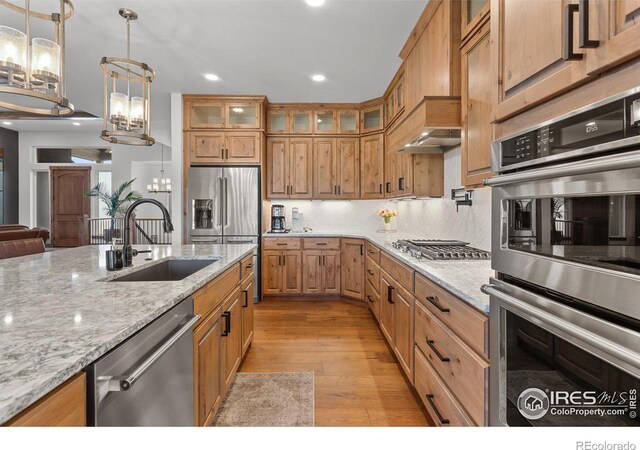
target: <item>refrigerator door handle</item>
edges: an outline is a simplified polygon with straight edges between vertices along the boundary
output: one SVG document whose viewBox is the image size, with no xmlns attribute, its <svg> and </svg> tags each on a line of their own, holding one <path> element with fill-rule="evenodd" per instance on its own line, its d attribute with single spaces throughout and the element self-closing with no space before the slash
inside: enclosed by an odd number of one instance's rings
<svg viewBox="0 0 640 450">
<path fill-rule="evenodd" d="M 224 200 L 223 194 L 223 178 L 219 176 L 218 180 L 220 188 L 221 195 L 220 196 L 218 221 L 217 225 L 222 227 L 223 223 L 223 206 L 222 204 Z"/>
<path fill-rule="evenodd" d="M 224 179 L 224 225 L 228 227 L 228 180 L 225 176 Z"/>
</svg>

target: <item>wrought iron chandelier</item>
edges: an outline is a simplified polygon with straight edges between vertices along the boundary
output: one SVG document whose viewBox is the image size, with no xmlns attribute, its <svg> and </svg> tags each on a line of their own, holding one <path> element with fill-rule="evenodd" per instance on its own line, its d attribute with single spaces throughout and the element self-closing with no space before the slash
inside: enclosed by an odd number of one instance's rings
<svg viewBox="0 0 640 450">
<path fill-rule="evenodd" d="M 164 176 L 165 171 L 164 168 L 164 146 L 165 145 L 161 144 L 161 163 L 160 178 L 152 178 L 152 183 L 147 185 L 147 191 L 150 193 L 171 193 L 172 189 L 171 183 L 171 179 Z"/>
<path fill-rule="evenodd" d="M 103 140 L 118 144 L 152 146 L 156 141 L 150 134 L 151 84 L 156 76 L 154 70 L 145 63 L 131 59 L 131 21 L 137 20 L 138 16 L 134 11 L 123 7 L 118 13 L 126 19 L 127 31 L 127 58 L 109 57 L 102 57 L 101 64 L 104 80 L 104 124 L 101 136 Z M 126 93 L 120 92 L 118 88 L 124 85 Z M 135 92 L 138 96 L 133 96 Z"/>
<path fill-rule="evenodd" d="M 24 0 L 24 8 L 6 0 L 0 0 L 0 5 L 25 16 L 25 32 L 0 24 L 0 117 L 20 118 L 24 115 L 65 116 L 73 114 L 74 108 L 66 98 L 65 67 L 65 21 L 72 17 L 74 9 L 70 0 L 59 0 L 59 11 L 47 14 L 30 10 L 30 0 Z M 31 37 L 31 19 L 38 19 L 54 23 L 54 40 Z"/>
</svg>

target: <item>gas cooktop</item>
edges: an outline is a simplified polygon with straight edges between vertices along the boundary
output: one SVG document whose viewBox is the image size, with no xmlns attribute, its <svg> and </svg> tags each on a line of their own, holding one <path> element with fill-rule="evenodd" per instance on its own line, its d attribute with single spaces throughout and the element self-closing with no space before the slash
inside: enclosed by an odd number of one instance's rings
<svg viewBox="0 0 640 450">
<path fill-rule="evenodd" d="M 400 250 L 405 253 L 408 253 L 416 259 L 443 260 L 485 260 L 490 259 L 490 252 L 478 249 L 468 246 L 469 243 L 455 240 L 437 240 L 415 239 L 398 240 L 393 243 L 393 247 Z"/>
</svg>

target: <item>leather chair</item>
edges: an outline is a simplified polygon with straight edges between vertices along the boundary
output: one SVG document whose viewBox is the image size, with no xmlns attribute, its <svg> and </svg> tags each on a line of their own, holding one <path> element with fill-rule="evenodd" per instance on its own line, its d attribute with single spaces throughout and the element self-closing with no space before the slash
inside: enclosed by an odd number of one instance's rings
<svg viewBox="0 0 640 450">
<path fill-rule="evenodd" d="M 29 239 L 24 239 L 9 241 L 0 241 L 0 260 L 4 259 L 46 252 L 45 251 L 45 246 L 42 238 L 33 238 Z"/>
<path fill-rule="evenodd" d="M 32 229 L 26 228 L 28 227 L 11 229 L 10 227 L 19 227 L 21 226 L 12 225 L 5 228 L 0 227 L 0 242 L 5 241 L 12 241 L 26 239 L 40 238 L 46 243 L 50 236 L 50 232 L 48 229 L 44 228 L 37 227 Z"/>
</svg>

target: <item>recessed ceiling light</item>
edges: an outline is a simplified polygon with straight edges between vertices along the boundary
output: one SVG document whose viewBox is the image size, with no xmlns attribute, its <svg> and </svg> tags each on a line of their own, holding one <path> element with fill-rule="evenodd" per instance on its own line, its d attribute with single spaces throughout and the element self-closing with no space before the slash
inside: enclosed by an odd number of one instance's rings
<svg viewBox="0 0 640 450">
<path fill-rule="evenodd" d="M 314 74 L 316 75 L 312 75 L 311 77 L 313 81 L 320 82 L 325 81 L 326 77 L 324 75 L 320 74 Z"/>
<path fill-rule="evenodd" d="M 12 125 L 12 122 L 7 121 L 3 121 L 3 125 L 7 125 L 8 126 Z"/>
<path fill-rule="evenodd" d="M 220 77 L 217 75 L 215 74 L 209 73 L 204 75 L 205 78 L 210 81 L 216 81 L 220 80 Z"/>
<path fill-rule="evenodd" d="M 325 2 L 325 0 L 305 0 L 308 5 L 313 7 L 317 7 L 322 6 Z"/>
<path fill-rule="evenodd" d="M 78 122 L 73 122 L 73 125 L 75 126 L 79 126 L 82 125 Z"/>
</svg>

